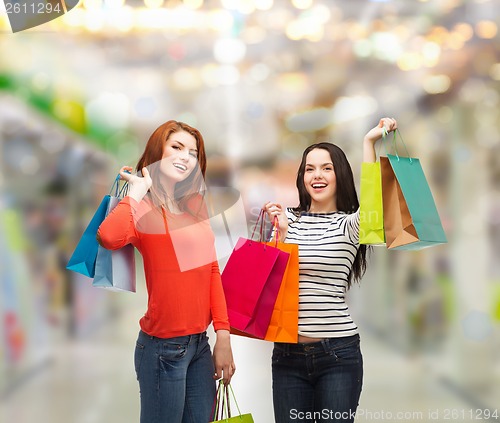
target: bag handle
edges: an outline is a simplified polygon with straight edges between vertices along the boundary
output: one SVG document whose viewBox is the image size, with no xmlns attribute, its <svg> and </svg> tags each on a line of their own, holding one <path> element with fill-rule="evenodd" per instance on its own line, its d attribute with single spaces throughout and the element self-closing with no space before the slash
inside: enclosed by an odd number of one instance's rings
<svg viewBox="0 0 500 423">
<path fill-rule="evenodd" d="M 221 394 L 223 387 L 223 386 L 219 381 L 219 384 L 217 388 L 211 415 L 212 415 L 212 420 L 215 421 L 219 420 L 219 413 L 221 409 L 220 404 L 221 398 Z"/>
<path fill-rule="evenodd" d="M 392 132 L 394 132 L 393 136 L 392 145 L 393 148 L 398 161 L 400 159 L 397 148 L 397 135 L 398 133 L 405 150 L 408 158 L 411 164 L 412 162 L 412 158 L 411 158 L 406 145 L 400 132 L 399 129 L 397 129 Z M 384 148 L 387 156 L 388 152 L 386 144 L 384 141 L 386 140 L 388 133 L 387 129 L 383 126 L 382 143 L 380 144 L 384 144 Z M 379 148 L 379 153 L 380 151 L 380 146 Z"/>
<path fill-rule="evenodd" d="M 226 418 L 228 419 L 232 417 L 231 415 L 230 404 L 229 395 L 229 391 L 228 386 L 223 385 L 224 387 L 226 404 L 226 411 L 227 409 Z"/>
<path fill-rule="evenodd" d="M 119 183 L 121 176 L 118 174 L 115 179 L 112 185 L 110 190 L 109 195 L 113 195 L 113 189 L 114 191 L 114 196 L 116 196 L 117 197 L 119 193 Z"/>
<path fill-rule="evenodd" d="M 254 226 L 250 240 L 251 238 L 252 242 L 255 232 L 260 223 L 259 231 L 260 235 L 259 240 L 259 242 L 263 243 L 264 241 L 264 231 L 265 217 L 265 213 L 263 209 L 261 209 L 256 223 Z"/>
<path fill-rule="evenodd" d="M 111 187 L 109 194 L 110 195 L 121 198 L 125 197 L 128 193 L 129 188 L 128 181 L 127 183 L 126 181 L 120 189 L 120 182 L 121 178 L 120 174 L 118 174 L 115 179 Z M 113 193 L 113 189 L 114 191 L 114 196 Z"/>
<path fill-rule="evenodd" d="M 120 191 L 118 195 L 121 198 L 123 198 L 128 195 L 129 187 L 128 181 L 127 183 L 126 181 L 120 190 Z"/>
<path fill-rule="evenodd" d="M 232 388 L 231 384 L 224 385 L 222 378 L 219 382 L 216 393 L 216 395 L 212 412 L 213 421 L 218 421 L 226 419 L 230 419 L 232 417 L 230 403 L 230 394 L 236 406 L 238 411 L 238 415 L 241 416 L 241 412 Z"/>
<path fill-rule="evenodd" d="M 226 388 L 227 391 L 231 390 L 231 394 L 238 411 L 238 413 L 241 417 L 241 412 L 235 396 L 231 385 L 229 383 L 228 386 Z M 228 405 L 229 403 L 229 398 L 228 400 Z M 230 415 L 229 417 L 231 417 Z M 228 388 L 230 389 L 227 389 Z"/>
<path fill-rule="evenodd" d="M 274 216 L 273 219 L 273 227 L 275 230 L 276 235 L 275 238 L 275 247 L 277 247 L 277 246 L 280 241 L 280 240 L 279 221 L 277 216 Z"/>
<path fill-rule="evenodd" d="M 274 230 L 276 235 L 274 238 L 275 238 L 275 242 L 274 247 L 277 248 L 278 243 L 281 242 L 280 239 L 279 225 L 279 221 L 277 216 L 273 216 L 272 226 L 269 234 L 266 238 L 267 242 L 271 242 L 273 238 L 273 230 Z"/>
<path fill-rule="evenodd" d="M 229 404 L 229 393 L 221 378 L 219 382 L 216 393 L 216 395 L 212 412 L 213 421 L 220 421 L 231 417 L 230 409 Z"/>
</svg>

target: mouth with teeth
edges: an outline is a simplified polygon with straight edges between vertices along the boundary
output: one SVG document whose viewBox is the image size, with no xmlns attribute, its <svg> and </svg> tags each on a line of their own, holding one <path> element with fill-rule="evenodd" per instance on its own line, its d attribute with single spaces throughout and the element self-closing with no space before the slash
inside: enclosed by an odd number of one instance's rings
<svg viewBox="0 0 500 423">
<path fill-rule="evenodd" d="M 312 188 L 316 191 L 320 191 L 327 187 L 327 185 L 328 184 L 324 183 L 317 182 L 312 184 Z"/>
<path fill-rule="evenodd" d="M 184 164 L 174 163 L 174 167 L 175 167 L 183 172 L 187 171 L 187 166 L 183 165 Z"/>
</svg>

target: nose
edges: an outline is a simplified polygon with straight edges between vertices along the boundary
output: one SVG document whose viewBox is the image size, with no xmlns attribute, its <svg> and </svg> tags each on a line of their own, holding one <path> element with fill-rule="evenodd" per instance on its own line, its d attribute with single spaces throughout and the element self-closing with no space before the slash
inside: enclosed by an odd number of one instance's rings
<svg viewBox="0 0 500 423">
<path fill-rule="evenodd" d="M 321 169 L 315 169 L 314 172 L 314 179 L 318 179 L 321 178 L 322 174 L 322 173 Z"/>
<path fill-rule="evenodd" d="M 186 149 L 182 149 L 184 150 L 179 151 L 179 158 L 184 161 L 188 161 L 189 157 L 189 151 Z"/>
</svg>

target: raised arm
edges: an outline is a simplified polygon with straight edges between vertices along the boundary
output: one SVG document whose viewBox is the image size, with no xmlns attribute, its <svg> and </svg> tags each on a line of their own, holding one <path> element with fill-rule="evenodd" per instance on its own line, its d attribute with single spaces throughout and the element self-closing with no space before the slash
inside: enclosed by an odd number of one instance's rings
<svg viewBox="0 0 500 423">
<path fill-rule="evenodd" d="M 383 136 L 384 128 L 388 133 L 397 129 L 397 121 L 392 118 L 381 118 L 377 126 L 368 131 L 364 138 L 363 143 L 363 162 L 376 162 L 375 142 Z"/>
<path fill-rule="evenodd" d="M 150 187 L 152 182 L 148 170 L 144 167 L 143 172 L 144 177 L 131 174 L 132 168 L 128 166 L 125 166 L 120 169 L 120 177 L 129 183 L 129 192 L 127 197 L 117 205 L 100 226 L 97 233 L 97 239 L 98 243 L 107 249 L 113 250 L 121 248 L 129 243 L 133 243 L 137 238 L 134 216 L 138 206 Z"/>
</svg>

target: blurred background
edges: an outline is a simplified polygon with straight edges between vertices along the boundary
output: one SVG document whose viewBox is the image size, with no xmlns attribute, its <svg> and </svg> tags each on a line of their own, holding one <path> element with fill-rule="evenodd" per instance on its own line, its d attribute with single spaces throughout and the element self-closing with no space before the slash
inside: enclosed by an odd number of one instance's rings
<svg viewBox="0 0 500 423">
<path fill-rule="evenodd" d="M 121 165 L 135 165 L 151 132 L 169 118 L 184 121 L 201 129 L 209 153 L 208 184 L 239 190 L 250 229 L 262 204 L 269 199 L 296 206 L 295 174 L 303 148 L 322 139 L 336 143 L 346 151 L 359 182 L 363 135 L 384 116 L 396 117 L 410 155 L 420 158 L 450 243 L 417 252 L 388 251 L 383 247 L 374 248 L 363 284 L 351 288 L 348 301 L 362 338 L 365 374 L 357 421 L 500 420 L 500 135 L 500 21 L 498 0 L 343 1 L 321 0 L 85 0 L 62 17 L 28 31 L 12 34 L 3 5 L 0 14 L 0 365 L 0 421 L 21 423 L 44 422 L 59 423 L 130 422 L 139 421 L 139 393 L 133 366 L 133 355 L 139 320 L 147 305 L 141 260 L 137 257 L 138 290 L 136 294 L 111 292 L 91 287 L 91 280 L 65 270 L 65 265 L 86 226 Z M 272 423 L 270 344 L 232 336 L 237 369 L 233 384 L 242 412 L 252 412 L 257 423 Z"/>
</svg>

